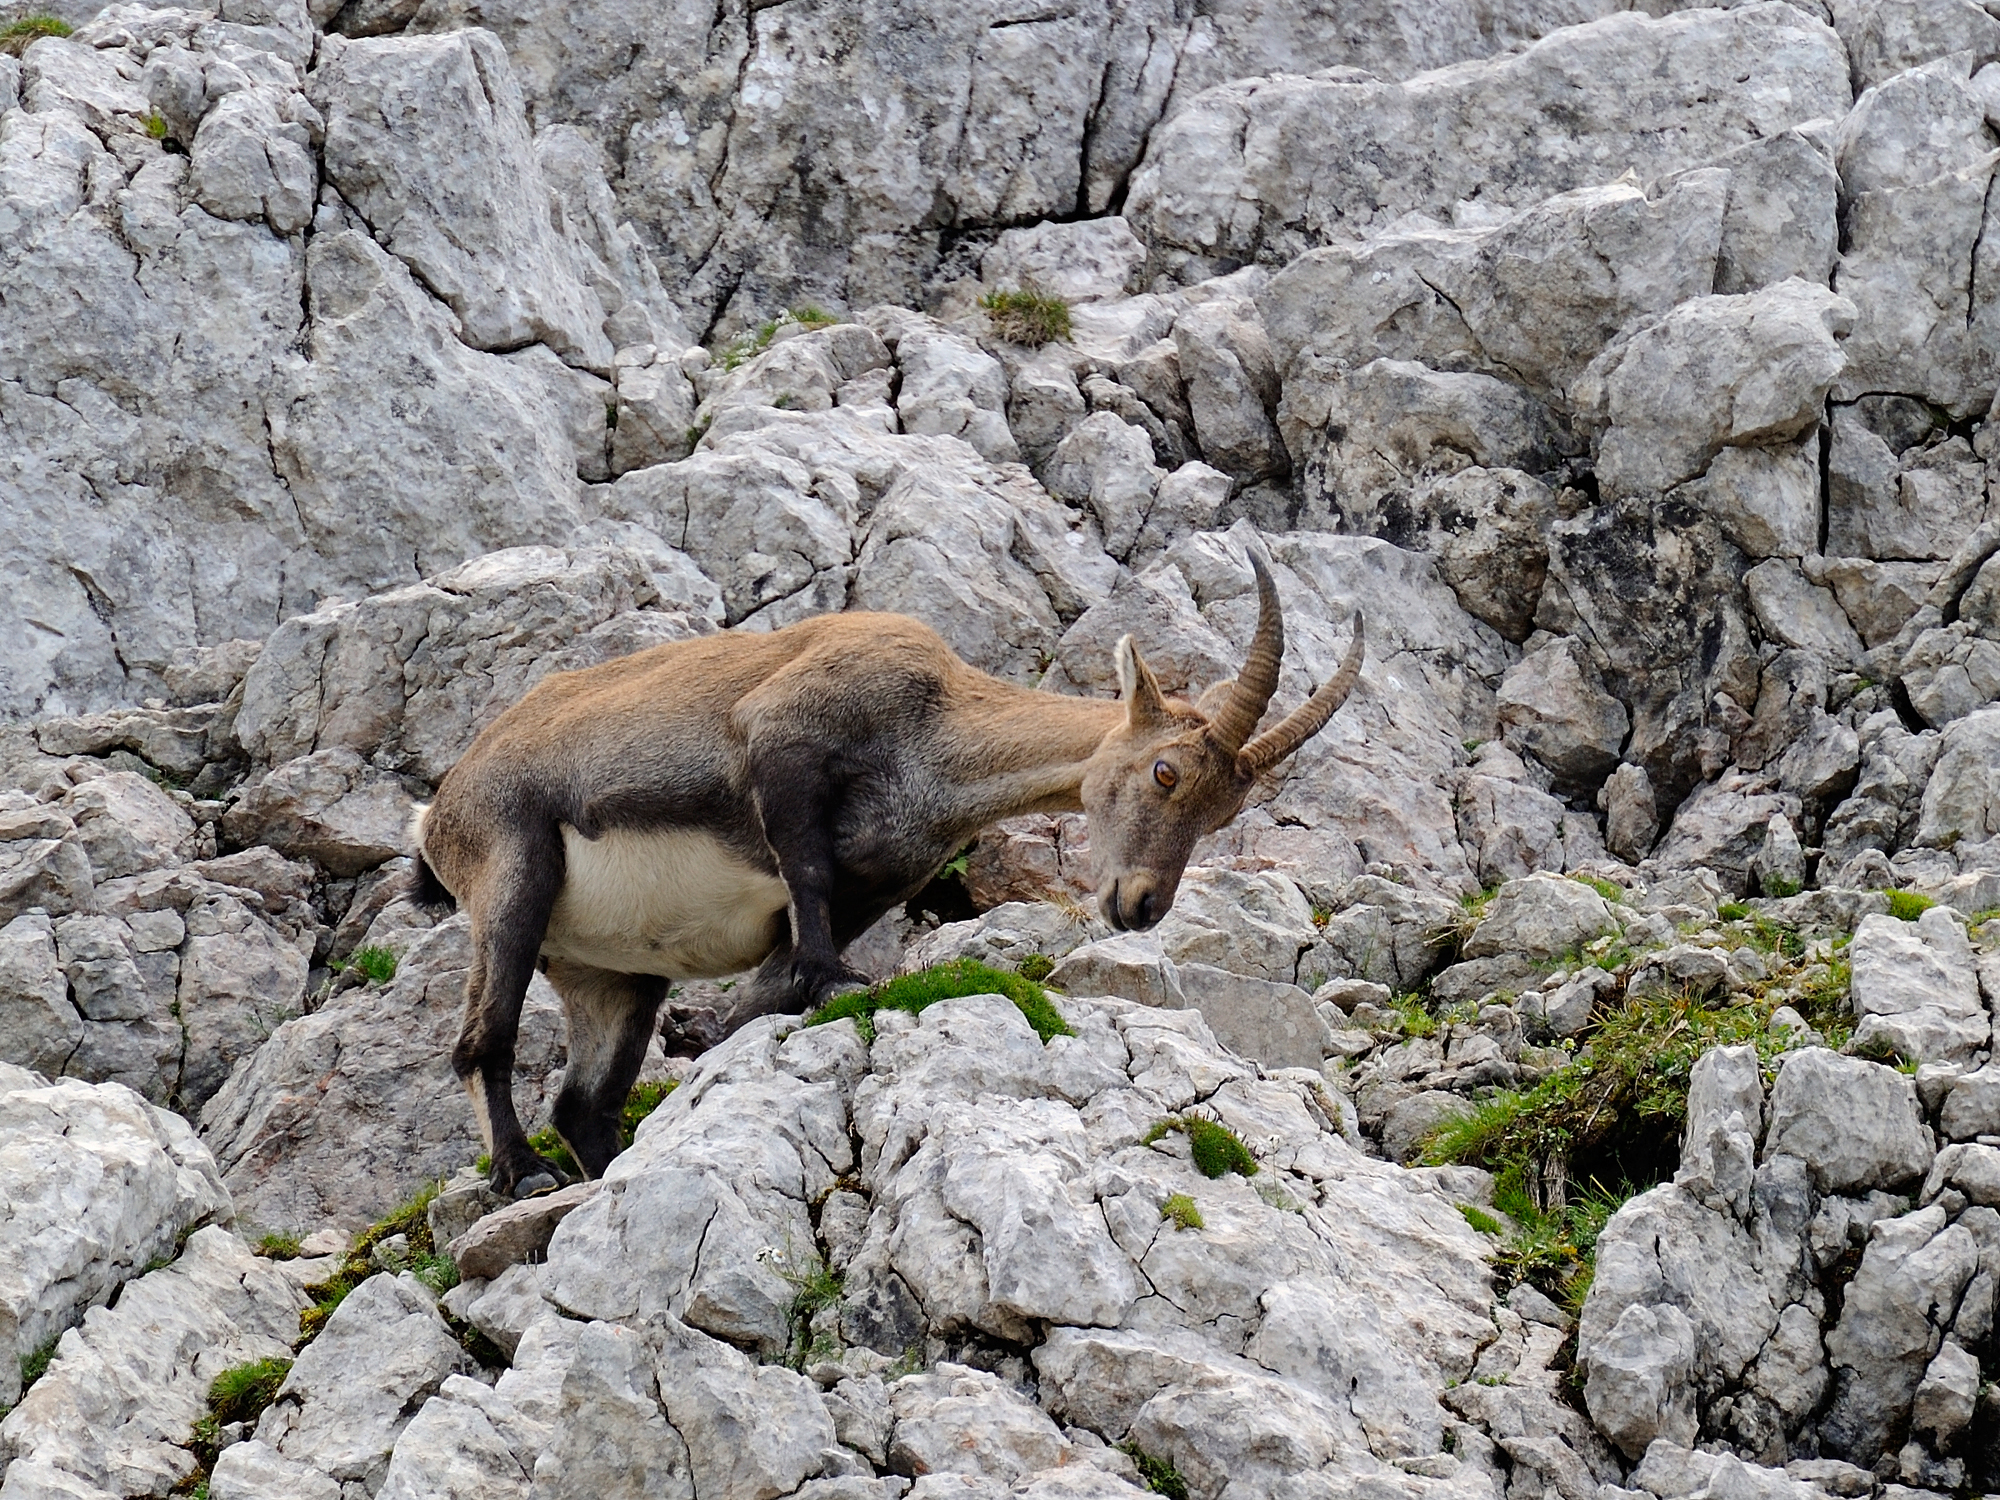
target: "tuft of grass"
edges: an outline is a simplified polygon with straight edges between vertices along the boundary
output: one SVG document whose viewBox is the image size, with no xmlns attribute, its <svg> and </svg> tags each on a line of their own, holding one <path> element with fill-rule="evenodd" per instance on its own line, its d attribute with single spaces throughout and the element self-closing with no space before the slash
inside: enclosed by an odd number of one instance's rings
<svg viewBox="0 0 2000 1500">
<path fill-rule="evenodd" d="M 1585 874 L 1570 874 L 1570 879 L 1593 890 L 1608 902 L 1622 902 L 1626 895 L 1624 889 L 1607 880 Z"/>
<path fill-rule="evenodd" d="M 0 26 L 0 53 L 20 57 L 32 42 L 47 37 L 69 37 L 74 29 L 58 17 L 45 14 L 32 14 L 12 21 Z"/>
<path fill-rule="evenodd" d="M 45 1341 L 31 1352 L 19 1357 L 20 1388 L 23 1396 L 46 1372 L 56 1352 L 61 1337 L 60 1332 Z"/>
<path fill-rule="evenodd" d="M 270 1405 L 293 1365 L 293 1360 L 284 1358 L 267 1358 L 222 1371 L 211 1383 L 208 1394 L 210 1411 L 219 1424 L 253 1421 Z"/>
<path fill-rule="evenodd" d="M 1400 994 L 1392 997 L 1391 1008 L 1400 1020 L 1405 1035 L 1414 1038 L 1432 1037 L 1439 1029 L 1439 1021 L 1427 1008 L 1422 998 L 1415 994 Z"/>
<path fill-rule="evenodd" d="M 1119 1445 L 1119 1450 L 1133 1460 L 1143 1485 L 1148 1491 L 1163 1496 L 1168 1500 L 1188 1500 L 1189 1490 L 1185 1479 L 1171 1461 L 1153 1456 L 1138 1446 L 1136 1442 L 1128 1441 Z"/>
<path fill-rule="evenodd" d="M 142 123 L 148 137 L 156 141 L 164 141 L 168 133 L 168 124 L 164 116 L 154 110 L 143 117 Z"/>
<path fill-rule="evenodd" d="M 837 1337 L 814 1334 L 812 1325 L 818 1313 L 841 1304 L 844 1290 L 842 1276 L 814 1254 L 797 1266 L 790 1264 L 789 1244 L 785 1253 L 771 1248 L 757 1258 L 771 1262 L 780 1276 L 793 1287 L 795 1294 L 787 1312 L 791 1329 L 791 1367 L 800 1371 L 817 1359 L 836 1356 L 840 1347 Z"/>
<path fill-rule="evenodd" d="M 1803 889 L 1803 882 L 1784 878 L 1773 875 L 1766 875 L 1761 878 L 1762 894 L 1769 898 L 1785 898 L 1796 895 Z"/>
<path fill-rule="evenodd" d="M 1030 281 L 1017 290 L 998 290 L 980 297 L 979 305 L 985 312 L 994 333 L 1004 341 L 1029 347 L 1040 347 L 1049 343 L 1068 339 L 1073 331 L 1070 304 L 1060 297 L 1045 292 Z"/>
<path fill-rule="evenodd" d="M 1162 1220 L 1173 1222 L 1177 1232 L 1183 1230 L 1197 1230 L 1205 1228 L 1205 1221 L 1194 1200 L 1187 1194 L 1176 1193 L 1169 1196 L 1161 1207 Z"/>
<path fill-rule="evenodd" d="M 1489 1236 L 1498 1237 L 1504 1233 L 1504 1227 L 1500 1220 L 1476 1206 L 1461 1203 L 1456 1206 L 1468 1224 L 1478 1232 Z"/>
<path fill-rule="evenodd" d="M 962 959 L 884 981 L 866 991 L 838 997 L 806 1019 L 808 1027 L 852 1017 L 866 1040 L 874 1038 L 873 1015 L 884 1008 L 916 1014 L 939 1001 L 981 994 L 1001 994 L 1013 1001 L 1045 1044 L 1055 1036 L 1075 1035 L 1040 985 L 1019 974 L 1009 974 L 969 959 Z"/>
<path fill-rule="evenodd" d="M 1739 901 L 1728 901 L 1719 904 L 1717 911 L 1719 919 L 1724 922 L 1736 922 L 1750 919 L 1754 914 L 1748 905 Z"/>
<path fill-rule="evenodd" d="M 1056 966 L 1055 961 L 1047 955 L 1039 953 L 1031 953 L 1022 959 L 1016 966 L 1016 970 L 1023 978 L 1036 983 L 1046 980 Z"/>
<path fill-rule="evenodd" d="M 260 1237 L 253 1248 L 253 1253 L 261 1257 L 274 1260 L 289 1260 L 299 1258 L 302 1252 L 302 1241 L 298 1235 L 285 1233 L 267 1233 Z"/>
<path fill-rule="evenodd" d="M 1901 921 L 1914 922 L 1926 911 L 1937 904 L 1934 899 L 1916 892 L 1892 888 L 1883 891 L 1888 901 L 1890 914 Z"/>
<path fill-rule="evenodd" d="M 356 950 L 346 961 L 330 963 L 329 967 L 338 972 L 352 968 L 372 983 L 385 985 L 394 979 L 397 968 L 397 958 L 392 949 L 380 946 L 371 946 Z"/>
<path fill-rule="evenodd" d="M 1150 1146 L 1161 1140 L 1171 1131 L 1180 1131 L 1188 1137 L 1194 1165 L 1207 1178 L 1218 1179 L 1232 1170 L 1247 1178 L 1256 1174 L 1259 1168 L 1254 1156 L 1240 1138 L 1220 1122 L 1193 1115 L 1169 1116 L 1155 1123 L 1142 1139 L 1141 1144 Z"/>
<path fill-rule="evenodd" d="M 441 1253 L 431 1237 L 426 1210 L 443 1185 L 437 1181 L 428 1184 L 413 1197 L 359 1235 L 333 1273 L 324 1281 L 304 1288 L 314 1304 L 300 1314 L 301 1349 L 315 1339 L 346 1296 L 376 1271 L 371 1256 L 376 1245 L 399 1234 L 407 1236 L 414 1269 Z"/>
<path fill-rule="evenodd" d="M 760 324 L 730 342 L 721 353 L 720 361 L 725 372 L 732 371 L 769 349 L 779 330 L 788 325 L 799 325 L 811 331 L 833 326 L 841 320 L 813 304 L 802 304 Z"/>
<path fill-rule="evenodd" d="M 1465 945 L 1484 918 L 1488 907 L 1500 888 L 1498 883 L 1478 891 L 1461 897 L 1458 911 L 1440 923 L 1427 934 L 1429 942 L 1444 947 L 1450 960 L 1455 962 L 1462 958 Z"/>
<path fill-rule="evenodd" d="M 679 1081 L 671 1079 L 661 1082 L 640 1082 L 630 1090 L 621 1112 L 620 1125 L 622 1144 L 629 1147 L 640 1123 L 656 1110 L 677 1087 Z"/>
</svg>

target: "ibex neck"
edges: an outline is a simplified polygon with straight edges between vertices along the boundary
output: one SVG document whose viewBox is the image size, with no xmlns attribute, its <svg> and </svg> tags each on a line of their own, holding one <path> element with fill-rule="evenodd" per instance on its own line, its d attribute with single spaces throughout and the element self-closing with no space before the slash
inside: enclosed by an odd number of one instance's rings
<svg viewBox="0 0 2000 1500">
<path fill-rule="evenodd" d="M 946 717 L 948 775 L 965 800 L 967 815 L 980 825 L 1029 812 L 1080 811 L 1085 766 L 1106 736 L 1122 722 L 1126 709 L 1116 701 L 1080 698 L 1020 688 L 982 675 L 952 694 Z"/>
</svg>

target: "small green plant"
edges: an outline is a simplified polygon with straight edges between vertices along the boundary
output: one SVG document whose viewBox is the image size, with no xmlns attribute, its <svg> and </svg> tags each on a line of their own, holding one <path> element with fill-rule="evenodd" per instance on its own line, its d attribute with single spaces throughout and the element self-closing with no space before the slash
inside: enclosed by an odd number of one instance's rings
<svg viewBox="0 0 2000 1500">
<path fill-rule="evenodd" d="M 148 137 L 156 141 L 164 141 L 168 133 L 168 124 L 164 116 L 154 110 L 143 117 L 142 123 Z"/>
<path fill-rule="evenodd" d="M 1782 899 L 1797 895 L 1803 888 L 1803 882 L 1772 875 L 1766 875 L 1761 878 L 1762 894 L 1768 898 Z"/>
<path fill-rule="evenodd" d="M 673 1092 L 678 1085 L 678 1080 L 671 1079 L 663 1081 L 641 1082 L 632 1087 L 621 1112 L 620 1129 L 623 1146 L 630 1146 L 640 1123 L 653 1113 Z"/>
<path fill-rule="evenodd" d="M 1413 994 L 1402 994 L 1392 997 L 1391 1008 L 1398 1017 L 1405 1035 L 1414 1038 L 1432 1037 L 1439 1029 L 1439 1021 L 1428 1009 L 1420 996 Z"/>
<path fill-rule="evenodd" d="M 1187 1482 L 1172 1462 L 1149 1454 L 1131 1440 L 1119 1445 L 1119 1450 L 1131 1458 L 1146 1489 L 1170 1500 L 1188 1500 L 1189 1492 Z"/>
<path fill-rule="evenodd" d="M 208 1394 L 210 1410 L 219 1423 L 248 1422 L 256 1418 L 272 1402 L 294 1362 L 285 1358 L 267 1358 L 222 1371 L 211 1383 Z"/>
<path fill-rule="evenodd" d="M 1590 888 L 1608 902 L 1623 902 L 1627 892 L 1613 882 L 1585 874 L 1572 874 L 1569 878 Z"/>
<path fill-rule="evenodd" d="M 1454 961 L 1462 957 L 1463 948 L 1484 918 L 1488 907 L 1500 888 L 1497 884 L 1461 897 L 1458 911 L 1438 924 L 1427 935 L 1431 942 L 1444 948 Z"/>
<path fill-rule="evenodd" d="M 376 1271 L 371 1255 L 377 1245 L 400 1234 L 408 1239 L 413 1268 L 440 1253 L 430 1234 L 427 1210 L 443 1184 L 432 1181 L 412 1198 L 361 1233 L 333 1272 L 326 1280 L 303 1289 L 314 1304 L 300 1314 L 301 1349 L 315 1338 L 344 1299 L 356 1287 Z"/>
<path fill-rule="evenodd" d="M 1720 904 L 1717 910 L 1718 918 L 1725 922 L 1735 922 L 1749 920 L 1754 914 L 1752 908 L 1740 901 L 1728 901 Z"/>
<path fill-rule="evenodd" d="M 1926 911 L 1937 904 L 1934 899 L 1916 892 L 1892 888 L 1883 892 L 1888 901 L 1890 914 L 1901 921 L 1914 922 Z"/>
<path fill-rule="evenodd" d="M 47 37 L 69 37 L 74 29 L 58 17 L 45 14 L 34 14 L 0 25 L 0 53 L 19 57 L 32 42 Z"/>
<path fill-rule="evenodd" d="M 1259 1168 L 1254 1156 L 1235 1133 L 1219 1122 L 1194 1115 L 1169 1116 L 1155 1123 L 1142 1139 L 1142 1144 L 1151 1145 L 1163 1139 L 1169 1132 L 1180 1131 L 1188 1137 L 1194 1165 L 1206 1178 L 1217 1179 L 1233 1170 L 1246 1177 L 1254 1176 Z"/>
<path fill-rule="evenodd" d="M 731 371 L 768 350 L 780 329 L 791 324 L 813 331 L 838 324 L 839 319 L 812 304 L 803 304 L 758 325 L 755 329 L 738 336 L 725 347 L 720 357 L 724 371 Z"/>
<path fill-rule="evenodd" d="M 874 1037 L 873 1015 L 884 1009 L 900 1010 L 915 1014 L 942 1000 L 982 994 L 1000 994 L 1013 1001 L 1045 1044 L 1058 1035 L 1075 1035 L 1040 985 L 1019 974 L 1004 973 L 969 959 L 962 959 L 887 980 L 866 991 L 839 996 L 806 1019 L 808 1027 L 851 1017 L 867 1041 Z"/>
<path fill-rule="evenodd" d="M 815 1336 L 812 1326 L 817 1313 L 840 1306 L 843 1294 L 842 1276 L 814 1254 L 793 1265 L 788 1245 L 786 1250 L 768 1249 L 757 1258 L 768 1262 L 795 1291 L 787 1314 L 792 1330 L 792 1367 L 799 1370 L 818 1359 L 838 1354 L 838 1340 L 830 1335 Z"/>
<path fill-rule="evenodd" d="M 436 1253 L 414 1258 L 409 1269 L 436 1296 L 441 1297 L 459 1284 L 460 1275 L 456 1264 L 448 1254 Z"/>
<path fill-rule="evenodd" d="M 709 430 L 713 419 L 705 418 L 698 423 L 690 426 L 685 430 L 684 437 L 685 445 L 691 451 L 698 446 Z"/>
<path fill-rule="evenodd" d="M 274 1260 L 289 1260 L 298 1258 L 302 1253 L 302 1240 L 295 1234 L 273 1232 L 262 1235 L 253 1248 L 253 1253 L 261 1257 Z"/>
<path fill-rule="evenodd" d="M 1070 338 L 1072 330 L 1071 308 L 1066 300 L 1043 291 L 1032 282 L 1025 282 L 1019 290 L 997 290 L 979 298 L 979 305 L 985 312 L 994 333 L 1004 341 L 1029 347 L 1037 347 Z"/>
<path fill-rule="evenodd" d="M 1161 1208 L 1162 1220 L 1173 1222 L 1177 1231 L 1205 1229 L 1205 1222 L 1194 1200 L 1188 1194 L 1176 1193 L 1167 1198 Z"/>
<path fill-rule="evenodd" d="M 53 1359 L 60 1341 L 60 1333 L 46 1340 L 32 1351 L 19 1357 L 20 1386 L 23 1395 L 44 1375 Z"/>
<path fill-rule="evenodd" d="M 1504 1227 L 1499 1219 L 1475 1206 L 1461 1203 L 1457 1205 L 1459 1211 L 1469 1225 L 1479 1233 L 1495 1237 L 1501 1236 L 1504 1232 Z"/>
<path fill-rule="evenodd" d="M 1046 980 L 1056 967 L 1054 960 L 1047 955 L 1039 953 L 1031 953 L 1024 957 L 1016 966 L 1016 970 L 1023 978 L 1035 983 L 1039 983 Z"/>
<path fill-rule="evenodd" d="M 397 971 L 397 957 L 390 948 L 379 946 L 368 946 L 355 951 L 344 964 L 334 967 L 354 969 L 371 983 L 385 985 L 392 981 Z"/>
</svg>

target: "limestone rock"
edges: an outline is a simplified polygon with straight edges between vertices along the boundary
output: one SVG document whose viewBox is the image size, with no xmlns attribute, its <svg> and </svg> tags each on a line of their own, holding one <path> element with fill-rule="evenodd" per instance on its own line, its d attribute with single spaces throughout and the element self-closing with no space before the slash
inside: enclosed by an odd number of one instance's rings
<svg viewBox="0 0 2000 1500">
<path fill-rule="evenodd" d="M 1822 1191 L 1852 1193 L 1900 1186 L 1928 1171 L 1934 1152 L 1909 1079 L 1889 1067 L 1815 1048 L 1788 1054 L 1770 1097 L 1770 1127 L 1764 1143 L 1765 1159 L 1785 1153 L 1804 1160 Z"/>
<path fill-rule="evenodd" d="M 1492 900 L 1463 950 L 1467 958 L 1514 954 L 1530 960 L 1554 959 L 1595 938 L 1619 930 L 1619 924 L 1601 894 L 1578 882 L 1550 874 L 1535 874 L 1507 884 Z"/>
<path fill-rule="evenodd" d="M 1845 364 L 1838 342 L 1854 321 L 1853 305 L 1818 286 L 1792 281 L 1735 298 L 1695 298 L 1659 319 L 1622 334 L 1582 375 L 1572 395 L 1579 406 L 1605 425 L 1597 456 L 1600 482 L 1609 497 L 1657 493 L 1700 473 L 1725 446 L 1783 442 L 1797 437 L 1819 419 L 1826 396 Z"/>
<path fill-rule="evenodd" d="M 1504 678 L 1497 696 L 1499 717 L 1512 747 L 1530 754 L 1565 781 L 1590 784 L 1614 767 L 1630 724 L 1624 706 L 1602 689 L 1586 652 L 1573 641 L 1556 641 L 1524 657 Z"/>
<path fill-rule="evenodd" d="M 1912 924 L 1879 914 L 1863 918 L 1852 945 L 1852 1001 L 1857 1018 L 1856 1041 L 1860 1046 L 1878 1038 L 1905 1055 L 1932 1061 L 1968 1061 L 1974 1052 L 1986 1049 L 1991 1021 L 1979 991 L 1972 952 L 1961 923 L 1950 909 L 1935 906 Z"/>
<path fill-rule="evenodd" d="M 122 1085 L 55 1081 L 0 1063 L 0 1180 L 8 1185 L 9 1214 L 0 1226 L 6 1240 L 6 1277 L 0 1281 L 0 1321 L 10 1340 L 0 1352 L 0 1399 L 10 1405 L 18 1398 L 21 1360 L 70 1327 L 193 1229 L 230 1220 L 233 1206 L 212 1158 L 183 1119 L 146 1103 Z"/>
<path fill-rule="evenodd" d="M 1832 31 L 1798 11 L 1744 8 L 1718 16 L 1680 14 L 1653 21 L 1627 14 L 1568 29 L 1511 57 L 1398 83 L 1347 77 L 1258 80 L 1215 89 L 1157 131 L 1129 194 L 1125 214 L 1158 259 L 1170 249 L 1195 257 L 1283 263 L 1321 239 L 1352 236 L 1370 224 L 1416 210 L 1443 219 L 1462 198 L 1517 208 L 1601 179 L 1599 161 L 1628 164 L 1643 178 L 1690 165 L 1806 121 L 1843 115 L 1851 101 L 1847 55 Z M 1783 77 L 1783 99 L 1743 84 L 1696 93 L 1679 79 L 1713 81 L 1754 60 L 1749 70 L 1769 84 Z M 1533 118 L 1558 96 L 1576 114 L 1560 138 L 1502 123 Z M 1283 136 L 1290 149 L 1268 156 L 1247 143 Z M 1373 151 L 1368 171 L 1356 175 L 1344 166 Z M 1578 94 L 1578 78 L 1594 79 L 1599 86 Z"/>
<path fill-rule="evenodd" d="M 471 960 L 467 921 L 460 915 L 427 933 L 399 957 L 396 979 L 387 987 L 344 990 L 323 1008 L 279 1025 L 204 1107 L 201 1127 L 244 1216 L 257 1224 L 296 1229 L 329 1222 L 357 1228 L 379 1217 L 382 1203 L 407 1197 L 426 1181 L 449 1177 L 483 1149 L 471 1111 L 450 1069 L 449 1054 L 459 1029 L 464 977 Z M 550 1075 L 563 1061 L 560 1002 L 539 978 L 530 987 L 516 1053 L 515 1095 L 524 1120 L 532 1122 L 554 1102 Z"/>
</svg>

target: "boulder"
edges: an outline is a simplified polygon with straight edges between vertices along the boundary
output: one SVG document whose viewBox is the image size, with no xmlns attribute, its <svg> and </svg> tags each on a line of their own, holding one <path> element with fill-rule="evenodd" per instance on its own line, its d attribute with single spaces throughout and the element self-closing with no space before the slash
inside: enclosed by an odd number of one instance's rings
<svg viewBox="0 0 2000 1500">
<path fill-rule="evenodd" d="M 13 1065 L 0 1064 L 0 1176 L 8 1188 L 9 1213 L 0 1223 L 6 1246 L 0 1288 L 0 1405 L 18 1400 L 21 1362 L 79 1322 L 88 1308 L 108 1302 L 120 1288 L 203 1224 L 230 1222 L 233 1205 L 212 1158 L 182 1118 L 148 1104 L 123 1085 L 48 1080 Z"/>
<path fill-rule="evenodd" d="M 1557 640 L 1525 656 L 1504 677 L 1497 696 L 1499 718 L 1511 747 L 1534 757 L 1562 780 L 1575 783 L 1595 783 L 1615 766 L 1630 723 L 1624 706 L 1602 689 L 1586 651 L 1574 641 Z"/>
<path fill-rule="evenodd" d="M 1911 1080 L 1890 1067 L 1813 1048 L 1787 1054 L 1770 1097 L 1770 1125 L 1763 1144 L 1764 1159 L 1786 1154 L 1803 1160 L 1822 1192 L 1857 1193 L 1906 1185 L 1929 1170 L 1934 1153 Z"/>
<path fill-rule="evenodd" d="M 1488 904 L 1483 917 L 1464 946 L 1464 955 L 1471 959 L 1501 955 L 1516 956 L 1532 961 L 1556 959 L 1596 938 L 1619 931 L 1619 923 L 1604 898 L 1585 884 L 1551 874 L 1533 874 L 1503 886 Z"/>
<path fill-rule="evenodd" d="M 460 1025 L 465 974 L 471 962 L 468 922 L 461 914 L 426 933 L 399 957 L 396 977 L 387 987 L 346 989 L 313 1013 L 278 1024 L 202 1109 L 202 1130 L 244 1217 L 260 1225 L 296 1230 L 327 1223 L 358 1229 L 429 1181 L 451 1177 L 484 1147 L 448 1058 Z M 524 1004 L 513 1085 L 519 1111 L 533 1130 L 551 1106 L 563 1051 L 560 1001 L 538 975 Z"/>
<path fill-rule="evenodd" d="M 1743 296 L 1694 298 L 1658 319 L 1625 331 L 1583 372 L 1571 394 L 1579 409 L 1603 428 L 1596 461 L 1600 484 L 1607 497 L 1658 494 L 1703 472 L 1724 447 L 1790 441 L 1814 425 L 1845 362 L 1839 344 L 1856 317 L 1852 304 L 1821 287 L 1795 280 Z"/>
<path fill-rule="evenodd" d="M 1980 992 L 1974 957 L 1960 918 L 1947 907 L 1933 907 L 1912 924 L 1881 914 L 1863 917 L 1849 951 L 1853 969 L 1851 1000 L 1857 1020 L 1856 1044 L 1884 1043 L 1906 1056 L 1933 1062 L 1966 1062 L 1987 1046 L 1991 1020 Z"/>
</svg>

